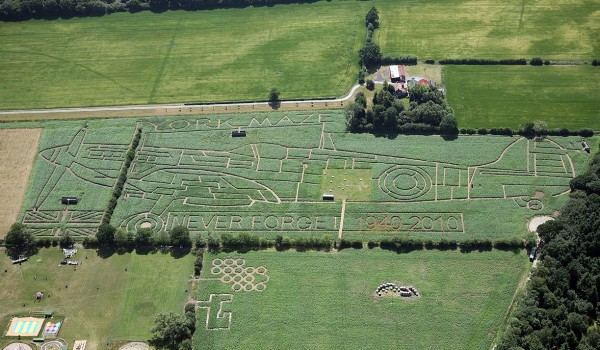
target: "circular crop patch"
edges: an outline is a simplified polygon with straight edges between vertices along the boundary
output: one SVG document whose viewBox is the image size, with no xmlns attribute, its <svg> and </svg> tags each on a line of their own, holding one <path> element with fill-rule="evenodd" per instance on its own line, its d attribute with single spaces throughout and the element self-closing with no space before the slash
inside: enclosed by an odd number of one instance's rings
<svg viewBox="0 0 600 350">
<path fill-rule="evenodd" d="M 157 231 L 161 230 L 163 228 L 164 222 L 161 217 L 155 214 L 151 213 L 141 213 L 125 219 L 122 225 L 129 231 L 134 232 L 141 228 L 147 229 L 151 229 Z"/>
<path fill-rule="evenodd" d="M 401 200 L 412 200 L 422 196 L 430 190 L 431 186 L 431 179 L 428 173 L 422 169 L 414 166 L 396 166 L 385 171 L 381 176 L 379 180 L 379 185 L 381 189 L 391 197 Z"/>
</svg>

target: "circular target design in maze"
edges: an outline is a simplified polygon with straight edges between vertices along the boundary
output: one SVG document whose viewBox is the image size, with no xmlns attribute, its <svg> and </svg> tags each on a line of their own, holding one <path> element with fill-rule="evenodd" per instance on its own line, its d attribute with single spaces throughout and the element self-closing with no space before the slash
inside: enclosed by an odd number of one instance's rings
<svg viewBox="0 0 600 350">
<path fill-rule="evenodd" d="M 228 284 L 232 284 L 231 288 L 236 292 L 243 291 L 264 291 L 266 288 L 266 284 L 270 279 L 267 268 L 264 266 L 252 267 L 254 266 L 246 266 L 246 261 L 242 258 L 231 258 L 221 259 L 217 258 L 212 260 L 212 265 L 210 272 L 214 275 L 218 275 L 221 282 Z"/>
<path fill-rule="evenodd" d="M 128 218 L 123 222 L 122 226 L 126 227 L 128 231 L 136 231 L 141 228 L 149 228 L 156 231 L 161 230 L 164 224 L 163 219 L 159 216 L 155 214 L 151 213 L 141 213 L 134 216 Z"/>
<path fill-rule="evenodd" d="M 379 179 L 379 186 L 385 193 L 394 198 L 401 200 L 413 200 L 427 193 L 431 188 L 431 179 L 428 173 L 422 169 L 414 166 L 395 166 L 385 171 Z"/>
</svg>

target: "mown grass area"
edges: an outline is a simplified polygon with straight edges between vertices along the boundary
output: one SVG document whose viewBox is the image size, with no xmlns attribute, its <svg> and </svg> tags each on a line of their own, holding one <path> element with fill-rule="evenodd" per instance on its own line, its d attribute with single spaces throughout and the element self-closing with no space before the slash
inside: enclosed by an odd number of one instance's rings
<svg viewBox="0 0 600 350">
<path fill-rule="evenodd" d="M 600 43 L 596 39 L 600 31 L 599 11 L 600 3 L 586 0 L 577 0 L 566 2 L 558 2 L 551 0 L 536 0 L 528 1 L 514 0 L 502 1 L 476 0 L 452 0 L 446 1 L 426 0 L 409 0 L 400 2 L 391 0 L 384 0 L 374 3 L 380 11 L 381 27 L 375 35 L 382 48 L 382 52 L 392 55 L 416 55 L 419 59 L 466 58 L 529 58 L 539 56 L 550 59 L 590 61 L 600 55 Z"/>
<path fill-rule="evenodd" d="M 507 127 L 517 129 L 530 121 L 541 120 L 546 122 L 549 128 L 567 128 L 571 129 L 588 128 L 600 131 L 600 68 L 588 66 L 545 66 L 541 67 L 521 66 L 444 66 L 444 73 L 448 99 L 455 112 L 460 127 L 478 128 Z"/>
<path fill-rule="evenodd" d="M 343 95 L 355 81 L 358 68 L 356 53 L 364 41 L 363 17 L 368 5 L 356 3 L 348 7 L 338 3 L 320 2 L 313 4 L 190 12 L 179 11 L 156 14 L 149 12 L 133 14 L 121 13 L 99 18 L 76 18 L 65 20 L 0 23 L 0 74 L 4 77 L 0 89 L 0 109 L 14 109 L 48 107 L 135 104 L 192 101 L 216 101 L 250 99 L 266 100 L 273 85 L 282 91 L 281 98 L 290 98 Z"/>
<path fill-rule="evenodd" d="M 30 311 L 53 310 L 57 315 L 66 317 L 58 336 L 64 339 L 72 346 L 72 339 L 87 339 L 89 348 L 96 349 L 103 348 L 108 341 L 129 340 L 148 340 L 153 323 L 153 317 L 156 313 L 169 311 L 180 312 L 188 296 L 189 284 L 189 276 L 192 272 L 193 255 L 189 254 L 181 258 L 175 258 L 168 254 L 158 253 L 142 255 L 136 253 L 114 254 L 107 258 L 99 257 L 94 250 L 80 249 L 73 259 L 83 263 L 75 268 L 71 266 L 62 266 L 58 263 L 64 258 L 61 250 L 55 247 L 41 250 L 22 265 L 13 265 L 1 250 L 0 266 L 2 285 L 0 292 L 0 325 L 4 331 L 11 314 L 26 314 Z M 41 301 L 35 302 L 32 295 L 38 291 L 44 291 L 45 295 Z M 0 337 L 0 346 L 12 341 L 16 338 Z"/>
<path fill-rule="evenodd" d="M 338 253 L 306 252 L 302 253 L 266 251 L 241 254 L 231 253 L 232 257 L 244 257 L 247 266 L 266 266 L 270 278 L 264 291 L 232 291 L 232 283 L 225 284 L 219 280 L 201 281 L 199 287 L 199 300 L 207 300 L 211 294 L 232 294 L 231 302 L 223 304 L 223 311 L 232 311 L 230 330 L 206 330 L 206 311 L 198 310 L 198 326 L 194 341 L 195 348 L 218 349 L 260 349 L 271 348 L 306 349 L 356 348 L 447 349 L 488 349 L 505 316 L 519 280 L 528 270 L 530 265 L 525 254 L 497 251 L 464 254 L 457 251 L 417 251 L 405 254 L 374 250 L 344 250 Z M 418 300 L 405 300 L 393 298 L 374 299 L 374 292 L 378 285 L 387 282 L 415 286 L 422 295 Z M 211 274 L 212 258 L 227 258 L 226 254 L 212 255 L 206 254 L 202 278 L 219 277 Z M 227 323 L 215 319 L 216 309 L 209 321 L 209 327 L 222 326 Z M 218 309 L 218 302 L 211 307 Z"/>
</svg>

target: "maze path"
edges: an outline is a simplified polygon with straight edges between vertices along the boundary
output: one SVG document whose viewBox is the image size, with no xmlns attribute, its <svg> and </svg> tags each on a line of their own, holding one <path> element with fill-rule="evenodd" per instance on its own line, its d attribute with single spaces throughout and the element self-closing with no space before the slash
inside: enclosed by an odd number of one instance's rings
<svg viewBox="0 0 600 350">
<path fill-rule="evenodd" d="M 216 258 L 212 260 L 211 274 L 221 276 L 218 280 L 227 284 L 232 283 L 231 289 L 237 292 L 242 291 L 257 291 L 261 292 L 266 289 L 266 285 L 270 278 L 267 268 L 264 266 L 253 267 L 251 266 L 245 267 L 246 261 L 242 258 L 235 259 L 231 258 L 221 259 Z"/>
<path fill-rule="evenodd" d="M 232 312 L 229 308 L 233 299 L 233 294 L 210 294 L 209 299 L 202 301 L 198 301 L 197 305 L 197 309 L 201 309 L 206 311 L 205 330 L 230 330 L 232 319 Z"/>
</svg>

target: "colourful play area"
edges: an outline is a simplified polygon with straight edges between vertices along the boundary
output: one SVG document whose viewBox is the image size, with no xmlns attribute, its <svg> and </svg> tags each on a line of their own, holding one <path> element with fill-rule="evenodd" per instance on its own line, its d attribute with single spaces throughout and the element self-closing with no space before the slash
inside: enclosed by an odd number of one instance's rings
<svg viewBox="0 0 600 350">
<path fill-rule="evenodd" d="M 11 336 L 36 337 L 39 333 L 42 327 L 44 320 L 43 318 L 25 317 L 13 317 L 5 336 Z"/>
</svg>

